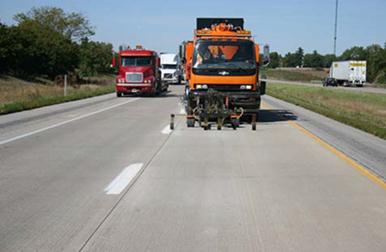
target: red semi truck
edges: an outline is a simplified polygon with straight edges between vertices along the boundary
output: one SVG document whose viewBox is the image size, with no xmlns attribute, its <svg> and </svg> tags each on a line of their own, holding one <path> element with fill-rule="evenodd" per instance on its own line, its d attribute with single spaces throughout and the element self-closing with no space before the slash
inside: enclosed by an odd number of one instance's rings
<svg viewBox="0 0 386 252">
<path fill-rule="evenodd" d="M 160 59 L 158 55 L 155 51 L 143 49 L 142 46 L 138 46 L 134 49 L 120 50 L 118 57 L 118 65 L 113 58 L 113 65 L 118 67 L 118 73 L 116 77 L 116 94 L 118 98 L 126 94 L 148 94 L 152 95 L 167 91 L 168 85 L 167 83 L 162 83 L 161 79 L 160 64 Z"/>
</svg>

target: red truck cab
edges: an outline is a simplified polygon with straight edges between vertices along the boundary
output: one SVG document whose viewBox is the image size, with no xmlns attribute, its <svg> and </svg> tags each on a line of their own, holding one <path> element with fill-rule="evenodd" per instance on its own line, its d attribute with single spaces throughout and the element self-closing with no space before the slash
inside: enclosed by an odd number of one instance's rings
<svg viewBox="0 0 386 252">
<path fill-rule="evenodd" d="M 158 55 L 155 51 L 143 49 L 140 45 L 133 49 L 129 49 L 120 51 L 118 56 L 118 73 L 116 79 L 116 94 L 118 98 L 126 94 L 156 94 L 167 90 L 168 87 L 166 83 L 161 83 L 160 63 L 160 59 Z"/>
</svg>

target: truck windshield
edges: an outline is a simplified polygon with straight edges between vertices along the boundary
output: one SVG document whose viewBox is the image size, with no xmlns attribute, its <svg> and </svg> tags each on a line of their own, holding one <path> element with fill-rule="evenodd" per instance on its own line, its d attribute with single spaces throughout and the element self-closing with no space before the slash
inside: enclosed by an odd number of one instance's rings
<svg viewBox="0 0 386 252">
<path fill-rule="evenodd" d="M 163 64 L 162 67 L 164 69 L 176 69 L 177 67 L 177 65 L 173 64 Z"/>
<path fill-rule="evenodd" d="M 144 66 L 151 65 L 151 57 L 136 56 L 134 57 L 122 57 L 122 60 L 121 65 L 124 66 Z"/>
<path fill-rule="evenodd" d="M 256 69 L 255 55 L 254 48 L 254 43 L 250 41 L 220 41 L 202 40 L 197 43 L 194 51 L 193 60 L 193 68 L 197 70 L 210 69 L 225 70 L 245 70 Z"/>
</svg>

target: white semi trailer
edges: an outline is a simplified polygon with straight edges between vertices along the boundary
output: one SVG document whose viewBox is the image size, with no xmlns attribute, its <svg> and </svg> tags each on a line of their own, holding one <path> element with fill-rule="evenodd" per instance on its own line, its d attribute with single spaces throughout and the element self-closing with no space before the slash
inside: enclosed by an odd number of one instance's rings
<svg viewBox="0 0 386 252">
<path fill-rule="evenodd" d="M 169 83 L 174 84 L 180 83 L 181 79 L 180 74 L 180 72 L 178 68 L 178 55 L 170 53 L 161 53 L 160 55 L 161 67 L 162 81 L 165 82 Z"/>
<path fill-rule="evenodd" d="M 367 65 L 366 61 L 357 61 L 351 60 L 349 61 L 339 61 L 333 62 L 331 66 L 330 71 L 329 77 L 334 79 L 338 85 L 342 85 L 349 86 L 349 85 L 362 86 L 366 83 L 366 79 Z"/>
</svg>

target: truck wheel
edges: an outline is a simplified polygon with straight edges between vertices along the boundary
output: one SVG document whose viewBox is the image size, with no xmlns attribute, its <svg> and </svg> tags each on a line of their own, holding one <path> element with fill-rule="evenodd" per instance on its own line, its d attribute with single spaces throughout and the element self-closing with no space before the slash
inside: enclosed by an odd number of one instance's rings
<svg viewBox="0 0 386 252">
<path fill-rule="evenodd" d="M 222 130 L 223 119 L 222 118 L 218 118 L 217 121 L 217 130 Z"/>
<path fill-rule="evenodd" d="M 195 127 L 195 119 L 187 119 L 187 127 Z"/>
<path fill-rule="evenodd" d="M 252 130 L 255 131 L 256 129 L 256 124 L 258 116 L 258 113 L 255 114 L 254 115 L 253 113 L 251 122 L 252 128 Z"/>
<path fill-rule="evenodd" d="M 118 92 L 116 92 L 116 96 L 118 97 L 122 97 L 122 93 Z"/>
<path fill-rule="evenodd" d="M 235 131 L 237 128 L 238 126 L 239 128 L 240 123 L 239 119 L 232 119 L 231 122 L 232 127 Z"/>
</svg>

